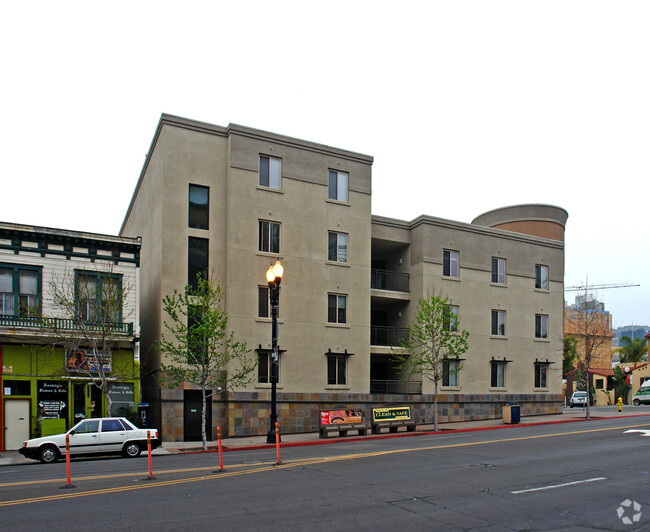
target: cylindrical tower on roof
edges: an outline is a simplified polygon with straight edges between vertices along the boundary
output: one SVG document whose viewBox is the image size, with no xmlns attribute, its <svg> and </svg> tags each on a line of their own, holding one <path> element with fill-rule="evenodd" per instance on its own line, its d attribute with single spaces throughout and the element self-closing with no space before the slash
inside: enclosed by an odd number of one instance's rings
<svg viewBox="0 0 650 532">
<path fill-rule="evenodd" d="M 565 224 L 568 217 L 567 211 L 557 206 L 540 204 L 524 204 L 505 207 L 489 211 L 475 218 L 471 224 L 526 234 L 560 241 L 564 241 Z"/>
</svg>

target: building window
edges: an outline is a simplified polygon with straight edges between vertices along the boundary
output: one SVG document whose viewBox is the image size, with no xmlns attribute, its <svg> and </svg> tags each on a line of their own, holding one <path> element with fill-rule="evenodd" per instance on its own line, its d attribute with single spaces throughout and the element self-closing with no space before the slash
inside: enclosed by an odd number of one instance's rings
<svg viewBox="0 0 650 532">
<path fill-rule="evenodd" d="M 346 324 L 346 318 L 347 296 L 338 294 L 328 294 L 328 322 L 331 323 Z"/>
<path fill-rule="evenodd" d="M 505 361 L 491 361 L 491 388 L 505 388 Z"/>
<path fill-rule="evenodd" d="M 272 366 L 272 357 L 270 351 L 258 351 L 258 383 L 263 384 L 271 384 Z M 278 362 L 278 372 L 277 377 L 276 384 L 280 382 L 279 375 L 280 375 L 279 366 L 279 359 Z"/>
<path fill-rule="evenodd" d="M 491 334 L 494 336 L 506 336 L 505 328 L 506 312 L 502 310 L 491 310 L 491 318 Z"/>
<path fill-rule="evenodd" d="M 274 222 L 259 220 L 259 251 L 279 254 L 280 224 Z"/>
<path fill-rule="evenodd" d="M 41 289 L 41 269 L 37 267 L 22 266 L 14 265 L 2 265 L 0 268 L 0 315 L 16 315 L 25 316 L 38 314 L 40 311 Z"/>
<path fill-rule="evenodd" d="M 190 228 L 205 229 L 209 229 L 209 187 L 190 184 L 189 187 L 189 207 L 188 224 Z"/>
<path fill-rule="evenodd" d="M 199 286 L 197 280 L 199 275 L 204 275 L 207 279 L 209 263 L 208 259 L 209 245 L 208 239 L 193 237 L 188 237 L 188 284 L 195 289 Z"/>
<path fill-rule="evenodd" d="M 458 323 L 459 307 L 456 305 L 446 305 L 445 314 L 443 317 L 443 325 L 445 329 L 451 332 L 458 332 Z"/>
<path fill-rule="evenodd" d="M 258 286 L 258 317 L 263 318 L 268 318 L 270 315 L 270 305 L 268 287 L 264 286 Z"/>
<path fill-rule="evenodd" d="M 328 234 L 328 260 L 338 262 L 347 262 L 348 248 L 348 235 L 344 233 L 330 232 Z"/>
<path fill-rule="evenodd" d="M 80 319 L 86 322 L 121 323 L 122 303 L 122 275 L 82 271 L 75 271 L 75 287 L 77 306 Z"/>
<path fill-rule="evenodd" d="M 448 277 L 459 278 L 459 253 L 456 251 L 447 250 L 443 250 L 443 276 Z"/>
<path fill-rule="evenodd" d="M 443 360 L 442 368 L 443 372 L 442 382 L 442 386 L 447 387 L 458 387 L 458 381 L 459 361 L 455 360 Z"/>
<path fill-rule="evenodd" d="M 535 363 L 535 367 L 534 386 L 536 388 L 547 388 L 547 379 L 548 363 Z"/>
<path fill-rule="evenodd" d="M 535 339 L 548 339 L 548 315 L 536 314 L 535 317 Z"/>
<path fill-rule="evenodd" d="M 328 198 L 334 200 L 344 202 L 348 202 L 348 173 L 344 172 L 329 170 L 328 194 Z"/>
<path fill-rule="evenodd" d="M 547 290 L 549 289 L 548 270 L 548 266 L 544 265 L 535 265 L 535 289 Z"/>
<path fill-rule="evenodd" d="M 262 186 L 277 189 L 281 189 L 281 160 L 278 158 L 261 155 L 260 156 L 259 185 Z"/>
<path fill-rule="evenodd" d="M 344 355 L 327 355 L 327 381 L 328 385 L 346 385 L 346 373 L 347 357 Z"/>
<path fill-rule="evenodd" d="M 506 259 L 493 257 L 492 260 L 492 283 L 501 284 L 506 284 Z"/>
<path fill-rule="evenodd" d="M 187 350 L 188 348 L 187 359 L 187 363 L 195 366 L 202 363 L 207 355 L 207 346 L 202 329 L 204 326 L 202 323 L 201 309 L 197 306 L 189 306 L 187 318 Z"/>
</svg>

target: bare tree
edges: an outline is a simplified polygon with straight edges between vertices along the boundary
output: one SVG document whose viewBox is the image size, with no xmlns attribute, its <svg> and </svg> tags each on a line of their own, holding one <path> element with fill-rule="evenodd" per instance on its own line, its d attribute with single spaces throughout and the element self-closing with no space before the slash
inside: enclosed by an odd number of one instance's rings
<svg viewBox="0 0 650 532">
<path fill-rule="evenodd" d="M 434 430 L 438 430 L 438 387 L 441 380 L 446 377 L 455 378 L 462 367 L 459 358 L 468 348 L 469 332 L 459 329 L 460 320 L 448 298 L 432 294 L 419 300 L 414 322 L 408 325 L 409 335 L 408 340 L 402 340 L 402 348 L 408 351 L 407 355 L 400 351 L 393 351 L 393 357 L 401 369 L 405 369 L 410 377 L 415 374 L 423 376 L 434 383 Z"/>
<path fill-rule="evenodd" d="M 576 297 L 576 302 L 574 306 L 565 308 L 565 335 L 573 336 L 576 340 L 577 363 L 576 367 L 578 375 L 587 394 L 586 418 L 590 418 L 590 404 L 591 400 L 590 379 L 590 369 L 598 359 L 609 356 L 611 349 L 612 330 L 611 323 L 611 315 L 604 311 L 604 305 L 598 301 L 596 293 L 585 283 L 583 292 Z"/>
<path fill-rule="evenodd" d="M 234 332 L 228 332 L 228 316 L 222 304 L 224 292 L 219 284 L 214 284 L 203 275 L 198 274 L 196 286 L 187 285 L 182 294 L 175 290 L 173 294 L 163 297 L 163 308 L 167 316 L 164 325 L 169 334 L 163 334 L 156 347 L 163 360 L 161 364 L 161 381 L 175 387 L 185 382 L 195 384 L 202 391 L 202 438 L 203 450 L 207 450 L 206 417 L 206 402 L 216 393 L 234 388 L 252 381 L 252 373 L 258 362 L 246 356 L 250 352 L 245 342 L 235 341 Z"/>
<path fill-rule="evenodd" d="M 106 400 L 108 416 L 112 415 L 112 400 L 110 394 L 110 383 L 118 380 L 139 378 L 139 371 L 133 360 L 118 365 L 112 353 L 134 335 L 133 324 L 127 322 L 135 310 L 125 304 L 132 287 L 110 264 L 102 268 L 96 266 L 93 270 L 67 270 L 63 275 L 54 277 L 50 284 L 49 302 L 55 313 L 51 316 L 43 315 L 40 319 L 42 327 L 54 337 L 54 343 L 65 347 L 66 362 L 62 373 L 82 375 L 88 378 L 102 393 Z"/>
</svg>

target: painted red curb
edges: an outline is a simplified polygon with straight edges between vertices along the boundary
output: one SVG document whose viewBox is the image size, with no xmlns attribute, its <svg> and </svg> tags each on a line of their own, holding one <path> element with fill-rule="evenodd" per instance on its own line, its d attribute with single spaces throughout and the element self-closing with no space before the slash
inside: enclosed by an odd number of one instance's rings
<svg viewBox="0 0 650 532">
<path fill-rule="evenodd" d="M 441 434 L 450 434 L 527 427 L 599 420 L 627 418 L 650 416 L 650 414 L 635 414 L 633 415 L 624 415 L 601 417 L 581 418 L 561 420 L 545 421 L 505 425 L 456 429 L 448 429 L 436 431 L 407 432 L 397 433 L 390 433 L 374 435 L 326 439 L 301 442 L 281 443 L 279 447 L 284 448 L 321 445 L 362 441 L 389 439 L 405 437 L 414 437 Z M 273 444 L 259 444 L 255 445 L 232 447 L 223 446 L 223 452 L 245 451 L 269 449 L 276 446 Z M 218 452 L 214 449 L 202 450 L 186 450 L 178 449 L 177 454 L 194 454 L 210 452 Z"/>
</svg>

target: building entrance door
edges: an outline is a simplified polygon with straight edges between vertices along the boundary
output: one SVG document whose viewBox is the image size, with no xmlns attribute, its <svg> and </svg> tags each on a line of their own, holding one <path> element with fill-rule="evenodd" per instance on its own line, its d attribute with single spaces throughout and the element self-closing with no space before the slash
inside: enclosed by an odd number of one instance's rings
<svg viewBox="0 0 650 532">
<path fill-rule="evenodd" d="M 4 404 L 4 419 L 5 427 L 4 432 L 5 450 L 18 450 L 22 445 L 23 441 L 30 438 L 30 399 L 13 399 L 11 400 L 5 399 Z"/>
<path fill-rule="evenodd" d="M 202 441 L 201 427 L 202 409 L 202 394 L 200 390 L 184 390 L 184 441 Z M 210 397 L 206 401 L 206 434 L 207 440 L 212 440 L 212 422 L 212 402 Z M 212 392 L 208 391 L 208 395 Z"/>
</svg>

